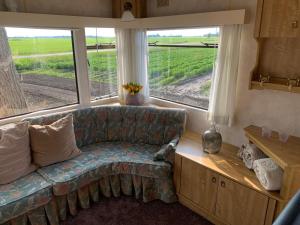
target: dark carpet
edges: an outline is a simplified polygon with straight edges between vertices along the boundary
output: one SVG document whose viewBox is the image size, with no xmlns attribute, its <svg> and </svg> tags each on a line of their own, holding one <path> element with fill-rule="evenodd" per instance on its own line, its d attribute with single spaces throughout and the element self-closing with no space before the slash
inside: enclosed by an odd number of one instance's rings
<svg viewBox="0 0 300 225">
<path fill-rule="evenodd" d="M 90 209 L 80 210 L 76 217 L 70 217 L 61 225 L 212 225 L 212 224 L 200 216 L 178 203 L 166 204 L 161 201 L 153 201 L 148 203 L 144 203 L 141 201 L 131 197 L 123 197 L 117 198 L 103 198 L 98 204 L 93 204 Z"/>
</svg>

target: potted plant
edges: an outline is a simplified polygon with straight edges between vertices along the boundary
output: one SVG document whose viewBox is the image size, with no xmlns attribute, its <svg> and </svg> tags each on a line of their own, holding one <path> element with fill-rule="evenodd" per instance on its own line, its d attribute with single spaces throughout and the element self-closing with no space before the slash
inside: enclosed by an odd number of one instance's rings
<svg viewBox="0 0 300 225">
<path fill-rule="evenodd" d="M 142 105 L 144 103 L 144 99 L 142 95 L 139 92 L 142 90 L 143 86 L 138 83 L 134 82 L 130 82 L 128 83 L 123 85 L 123 88 L 129 92 L 127 93 L 125 101 L 126 105 Z"/>
</svg>

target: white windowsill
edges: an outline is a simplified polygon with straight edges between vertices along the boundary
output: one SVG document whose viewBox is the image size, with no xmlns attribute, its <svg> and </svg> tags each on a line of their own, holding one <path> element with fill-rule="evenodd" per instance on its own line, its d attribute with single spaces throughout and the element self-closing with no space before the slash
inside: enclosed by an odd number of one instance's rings
<svg viewBox="0 0 300 225">
<path fill-rule="evenodd" d="M 207 120 L 208 112 L 207 110 L 202 109 L 186 105 L 156 98 L 154 97 L 150 97 L 150 104 L 155 105 L 160 107 L 175 108 L 181 108 L 186 110 L 187 114 L 187 119 L 185 129 L 190 130 L 200 134 L 204 132 L 209 126 L 209 121 Z"/>
<path fill-rule="evenodd" d="M 110 104 L 118 102 L 118 97 L 113 97 L 109 98 L 101 99 L 95 101 L 91 101 L 89 105 L 77 104 L 50 109 L 42 110 L 25 114 L 17 116 L 10 117 L 8 118 L 0 119 L 0 125 L 4 125 L 6 124 L 13 123 L 21 121 L 26 118 L 33 117 L 48 115 L 48 114 L 61 113 L 72 111 L 72 110 L 85 108 L 102 105 Z"/>
<path fill-rule="evenodd" d="M 115 97 L 112 97 L 100 99 L 95 100 L 91 101 L 90 105 L 93 106 L 103 105 L 117 103 L 119 102 L 119 100 L 118 96 L 113 96 Z"/>
<path fill-rule="evenodd" d="M 162 107 L 179 108 L 183 108 L 183 109 L 196 111 L 200 113 L 207 113 L 207 111 L 206 109 L 202 109 L 197 107 L 189 106 L 190 105 L 181 104 L 179 103 L 166 100 L 153 97 L 150 97 L 150 103 L 154 105 L 162 106 Z"/>
</svg>

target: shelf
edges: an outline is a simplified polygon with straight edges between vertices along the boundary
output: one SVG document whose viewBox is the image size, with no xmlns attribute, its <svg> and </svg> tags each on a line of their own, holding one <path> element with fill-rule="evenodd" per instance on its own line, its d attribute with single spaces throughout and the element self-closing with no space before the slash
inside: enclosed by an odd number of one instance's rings
<svg viewBox="0 0 300 225">
<path fill-rule="evenodd" d="M 222 149 L 218 154 L 208 154 L 202 151 L 202 147 L 201 136 L 195 133 L 188 131 L 184 135 L 181 139 L 177 147 L 176 152 L 179 155 L 195 162 L 230 179 L 250 188 L 266 195 L 270 197 L 279 201 L 283 201 L 280 195 L 279 191 L 267 191 L 262 187 L 253 171 L 251 171 L 245 167 L 243 161 L 237 157 L 237 152 L 238 148 L 234 146 L 227 144 L 223 144 Z"/>
<path fill-rule="evenodd" d="M 7 27 L 39 27 L 64 28 L 71 28 L 100 27 L 134 29 L 138 28 L 139 29 L 145 28 L 146 29 L 156 29 L 186 27 L 203 27 L 220 26 L 238 24 L 245 24 L 246 9 L 240 9 L 238 10 L 230 10 L 210 12 L 206 12 L 189 14 L 157 17 L 137 18 L 133 21 L 123 22 L 118 18 L 85 17 L 81 16 L 52 15 L 48 14 L 27 13 L 15 12 L 0 12 L 0 26 Z"/>
<path fill-rule="evenodd" d="M 288 167 L 300 167 L 300 138 L 298 137 L 290 136 L 287 142 L 283 143 L 279 141 L 277 132 L 272 132 L 271 138 L 262 137 L 261 133 L 261 128 L 254 126 L 250 126 L 244 129 L 245 133 L 248 138 L 252 142 L 267 155 L 273 159 L 279 166 L 285 170 Z"/>
<path fill-rule="evenodd" d="M 262 90 L 266 89 L 271 90 L 283 91 L 287 92 L 296 93 L 300 93 L 300 87 L 292 87 L 290 91 L 288 87 L 288 86 L 283 84 L 271 83 L 264 83 L 262 87 L 261 84 L 261 83 L 257 81 L 252 81 L 251 84 L 251 89 Z"/>
</svg>

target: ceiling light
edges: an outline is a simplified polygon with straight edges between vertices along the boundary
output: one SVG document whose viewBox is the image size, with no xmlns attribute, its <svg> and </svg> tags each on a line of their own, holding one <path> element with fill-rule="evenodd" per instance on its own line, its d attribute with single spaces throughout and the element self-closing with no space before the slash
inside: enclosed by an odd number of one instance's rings
<svg viewBox="0 0 300 225">
<path fill-rule="evenodd" d="M 132 13 L 132 4 L 129 2 L 125 2 L 124 5 L 124 11 L 121 18 L 121 21 L 128 22 L 134 20 L 135 18 Z"/>
</svg>

